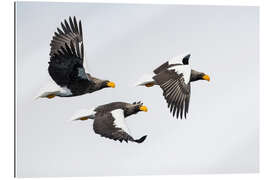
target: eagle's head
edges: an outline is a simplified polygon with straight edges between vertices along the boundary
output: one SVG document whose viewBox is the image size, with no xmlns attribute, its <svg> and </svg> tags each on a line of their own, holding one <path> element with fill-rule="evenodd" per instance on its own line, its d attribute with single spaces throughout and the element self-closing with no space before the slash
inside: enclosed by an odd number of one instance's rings
<svg viewBox="0 0 270 180">
<path fill-rule="evenodd" d="M 205 80 L 210 81 L 210 76 L 202 72 L 194 71 L 196 70 L 191 70 L 191 76 L 190 80 L 191 82 L 194 81 L 201 80 Z"/>
<path fill-rule="evenodd" d="M 140 102 L 134 102 L 131 104 L 127 104 L 124 109 L 125 115 L 125 117 L 130 115 L 138 113 L 140 111 L 148 112 L 146 111 L 148 111 L 147 107 L 143 105 L 143 103 L 139 101 Z"/>
<path fill-rule="evenodd" d="M 107 87 L 114 88 L 115 88 L 115 83 L 111 81 L 107 80 L 104 80 L 101 85 L 101 89 L 104 88 L 109 88 Z"/>
</svg>

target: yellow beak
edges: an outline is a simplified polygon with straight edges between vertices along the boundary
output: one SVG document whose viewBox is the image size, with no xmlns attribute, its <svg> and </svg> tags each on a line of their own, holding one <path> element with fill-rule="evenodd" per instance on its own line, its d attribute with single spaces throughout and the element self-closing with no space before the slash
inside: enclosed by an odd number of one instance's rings
<svg viewBox="0 0 270 180">
<path fill-rule="evenodd" d="M 109 87 L 115 88 L 115 83 L 113 82 L 108 82 L 107 85 Z"/>
<path fill-rule="evenodd" d="M 202 78 L 205 80 L 210 81 L 210 77 L 208 75 L 204 75 Z"/>
<path fill-rule="evenodd" d="M 146 106 L 140 106 L 140 110 L 145 112 L 149 111 L 148 110 Z"/>
</svg>

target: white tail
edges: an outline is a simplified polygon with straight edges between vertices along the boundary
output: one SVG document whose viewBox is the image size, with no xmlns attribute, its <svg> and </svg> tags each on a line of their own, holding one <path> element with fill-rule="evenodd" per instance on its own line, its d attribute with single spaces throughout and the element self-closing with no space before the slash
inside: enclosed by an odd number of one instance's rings
<svg viewBox="0 0 270 180">
<path fill-rule="evenodd" d="M 151 78 L 155 75 L 153 74 L 144 74 L 135 84 L 135 86 L 146 86 L 144 85 L 154 83 L 154 80 Z"/>
<path fill-rule="evenodd" d="M 39 93 L 38 94 L 35 98 L 35 99 L 42 98 L 46 97 L 51 94 L 59 94 L 61 91 L 61 87 L 56 84 L 53 82 L 49 82 L 47 85 L 40 89 Z"/>
<path fill-rule="evenodd" d="M 95 112 L 94 110 L 95 108 L 91 109 L 83 109 L 79 110 L 76 112 L 74 114 L 71 118 L 71 120 L 81 120 L 94 119 L 95 117 Z"/>
</svg>

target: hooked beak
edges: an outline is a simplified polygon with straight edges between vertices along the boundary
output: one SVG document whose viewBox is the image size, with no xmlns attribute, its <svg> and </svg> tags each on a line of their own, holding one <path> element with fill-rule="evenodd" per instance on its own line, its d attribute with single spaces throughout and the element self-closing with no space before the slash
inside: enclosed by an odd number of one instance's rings
<svg viewBox="0 0 270 180">
<path fill-rule="evenodd" d="M 113 82 L 108 82 L 107 85 L 108 87 L 115 88 L 115 83 Z"/>
<path fill-rule="evenodd" d="M 208 75 L 204 75 L 202 78 L 205 80 L 210 81 L 210 77 Z"/>
<path fill-rule="evenodd" d="M 148 110 L 146 106 L 140 106 L 139 110 L 140 109 L 142 111 L 147 112 Z"/>
</svg>

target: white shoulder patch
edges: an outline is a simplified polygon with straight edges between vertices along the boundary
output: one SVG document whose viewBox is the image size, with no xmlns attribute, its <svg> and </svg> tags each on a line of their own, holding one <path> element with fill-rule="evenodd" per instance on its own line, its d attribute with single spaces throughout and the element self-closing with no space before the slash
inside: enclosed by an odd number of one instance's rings
<svg viewBox="0 0 270 180">
<path fill-rule="evenodd" d="M 178 56 L 173 57 L 168 60 L 169 65 L 172 64 L 180 64 L 178 63 L 182 64 L 182 62 L 183 56 L 180 55 Z"/>
<path fill-rule="evenodd" d="M 112 115 L 115 120 L 114 121 L 114 126 L 118 128 L 120 128 L 126 132 L 127 133 L 129 133 L 129 131 L 126 125 L 124 115 L 124 111 L 121 109 L 118 109 L 111 111 Z"/>
<path fill-rule="evenodd" d="M 184 79 L 185 83 L 188 84 L 190 80 L 191 73 L 191 69 L 190 65 L 179 65 L 171 67 L 170 66 L 169 70 L 173 69 L 174 71 L 175 69 L 176 73 L 180 75 L 182 72 Z"/>
<path fill-rule="evenodd" d="M 172 58 L 168 61 L 169 65 L 172 64 L 182 64 L 180 65 L 174 66 L 169 68 L 169 70 L 173 69 L 174 70 L 180 75 L 182 72 L 184 79 L 185 83 L 188 84 L 190 80 L 191 72 L 191 68 L 189 64 L 187 65 L 183 65 L 182 61 L 184 57 L 188 54 L 190 53 L 187 53 L 183 55 L 176 56 Z"/>
<path fill-rule="evenodd" d="M 183 58 L 187 56 L 187 55 L 191 53 L 186 53 L 184 54 L 180 54 L 182 55 L 175 56 L 171 58 L 169 58 L 168 63 L 171 64 L 183 64 L 182 59 L 183 61 Z"/>
</svg>

